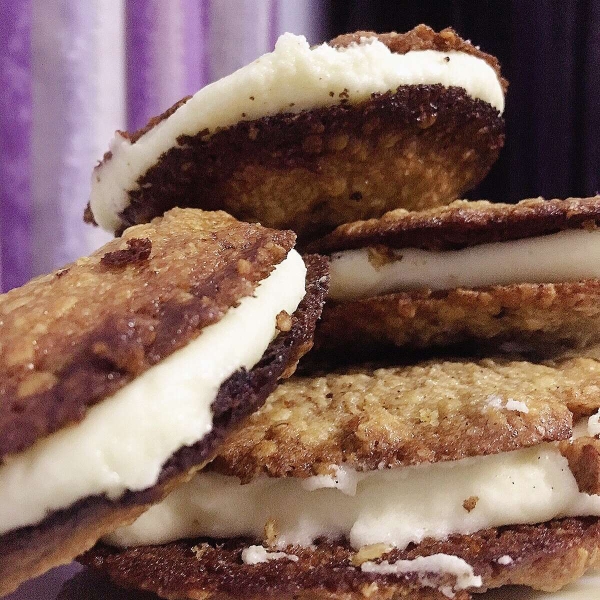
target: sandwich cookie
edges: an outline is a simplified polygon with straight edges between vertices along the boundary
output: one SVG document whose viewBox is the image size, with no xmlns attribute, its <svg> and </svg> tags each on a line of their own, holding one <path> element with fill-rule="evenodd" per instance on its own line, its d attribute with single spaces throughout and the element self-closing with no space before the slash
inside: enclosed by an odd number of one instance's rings
<svg viewBox="0 0 600 600">
<path fill-rule="evenodd" d="M 325 347 L 363 347 L 391 344 L 408 349 L 467 344 L 500 348 L 504 351 L 543 352 L 582 347 L 599 340 L 600 327 L 600 196 L 594 198 L 558 200 L 525 200 L 515 205 L 457 201 L 446 207 L 411 213 L 403 210 L 392 211 L 380 219 L 343 225 L 311 246 L 312 250 L 331 255 L 331 280 L 330 299 L 317 335 L 318 343 Z"/>
<path fill-rule="evenodd" d="M 480 360 L 455 359 L 404 366 L 361 365 L 321 375 L 294 377 L 277 388 L 260 411 L 251 416 L 246 427 L 230 437 L 209 467 L 178 488 L 128 527 L 115 531 L 80 560 L 108 574 L 117 585 L 156 593 L 167 598 L 360 598 L 364 597 L 469 598 L 471 593 L 512 583 L 546 590 L 558 589 L 596 563 L 600 546 L 599 441 L 593 437 L 600 429 L 596 415 L 582 421 L 575 433 L 568 399 L 575 394 L 588 399 L 588 411 L 598 410 L 599 366 L 590 364 L 574 366 L 536 364 L 499 358 Z"/>
<path fill-rule="evenodd" d="M 287 33 L 279 38 L 274 51 L 183 100 L 135 133 L 117 132 L 108 152 L 94 171 L 86 219 L 116 233 L 133 224 L 146 222 L 175 206 L 223 209 L 241 219 L 296 231 L 301 241 L 322 235 L 341 223 L 379 216 L 394 208 L 420 209 L 449 203 L 480 182 L 495 161 L 504 140 L 503 108 L 507 83 L 501 76 L 498 61 L 447 29 L 437 33 L 422 24 L 405 34 L 357 32 L 311 48 L 305 38 Z"/>
<path fill-rule="evenodd" d="M 134 227 L 90 256 L 0 297 L 0 596 L 14 589 L 19 583 L 78 555 L 115 527 L 131 521 L 212 458 L 222 440 L 273 391 L 278 379 L 291 375 L 300 356 L 309 349 L 327 286 L 326 263 L 319 256 L 302 258 L 294 249 L 295 234 L 239 222 L 225 213 L 176 208 L 150 224 Z"/>
</svg>

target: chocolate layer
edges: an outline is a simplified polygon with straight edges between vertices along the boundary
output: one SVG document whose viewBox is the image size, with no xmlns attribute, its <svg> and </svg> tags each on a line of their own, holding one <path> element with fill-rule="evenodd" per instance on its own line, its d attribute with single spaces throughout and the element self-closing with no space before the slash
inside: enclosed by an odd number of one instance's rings
<svg viewBox="0 0 600 600">
<path fill-rule="evenodd" d="M 221 387 L 212 407 L 213 415 L 213 430 L 194 446 L 182 448 L 164 465 L 158 482 L 154 487 L 138 492 L 128 492 L 118 500 L 112 501 L 103 496 L 87 498 L 68 508 L 51 514 L 39 525 L 19 529 L 0 537 L 0 595 L 10 592 L 22 581 L 40 574 L 51 567 L 67 562 L 93 545 L 97 539 L 118 527 L 132 521 L 150 505 L 160 500 L 178 483 L 186 479 L 213 457 L 225 436 L 240 426 L 244 419 L 261 405 L 277 384 L 278 379 L 289 376 L 293 372 L 300 357 L 310 349 L 316 321 L 319 317 L 327 290 L 327 263 L 322 257 L 308 256 L 305 260 L 307 267 L 307 294 L 292 317 L 292 328 L 287 332 L 282 332 L 269 346 L 260 362 L 250 371 L 241 370 L 232 375 Z"/>
<path fill-rule="evenodd" d="M 242 550 L 252 544 L 251 540 L 218 541 L 207 539 L 199 539 L 158 546 L 150 546 L 119 550 L 99 545 L 80 558 L 81 562 L 105 573 L 117 584 L 130 589 L 152 591 L 166 598 L 236 599 L 240 600 L 316 598 L 326 600 L 361 600 L 372 595 L 377 598 L 445 599 L 441 591 L 421 586 L 417 574 L 385 575 L 363 572 L 360 567 L 360 556 L 344 542 L 322 542 L 311 548 L 288 547 L 285 551 L 298 557 L 298 562 L 283 559 L 245 566 L 241 559 Z M 538 589 L 554 591 L 579 577 L 588 568 L 597 565 L 600 547 L 600 524 L 598 519 L 564 519 L 538 525 L 515 526 L 483 530 L 471 535 L 454 535 L 443 541 L 428 540 L 402 551 L 394 550 L 371 560 L 391 562 L 442 553 L 460 557 L 473 567 L 475 574 L 482 577 L 484 586 L 476 591 L 514 584 L 525 585 Z M 472 597 L 467 591 L 457 592 L 455 598 L 467 600 Z M 437 578 L 440 585 L 454 583 L 451 577 Z M 504 564 L 499 558 L 511 556 L 511 564 Z"/>
<path fill-rule="evenodd" d="M 123 226 L 146 222 L 175 206 L 190 206 L 208 209 L 222 208 L 241 220 L 258 221 L 272 227 L 293 227 L 301 241 L 318 237 L 341 223 L 378 216 L 395 208 L 421 209 L 448 203 L 481 181 L 495 161 L 504 141 L 504 122 L 496 110 L 485 102 L 473 99 L 461 88 L 419 85 L 404 86 L 356 105 L 344 103 L 294 114 L 280 114 L 237 124 L 209 135 L 205 132 L 179 138 L 177 146 L 164 153 L 158 162 L 137 180 L 137 188 L 130 192 L 130 204 L 121 215 Z"/>
</svg>

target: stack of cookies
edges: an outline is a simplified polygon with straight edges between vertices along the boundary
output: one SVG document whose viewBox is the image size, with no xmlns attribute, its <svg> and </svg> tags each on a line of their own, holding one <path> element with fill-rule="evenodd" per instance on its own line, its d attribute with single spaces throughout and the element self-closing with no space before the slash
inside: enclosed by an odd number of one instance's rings
<svg viewBox="0 0 600 600">
<path fill-rule="evenodd" d="M 358 32 L 312 48 L 301 37 L 285 34 L 271 53 L 179 103 L 134 134 L 119 132 L 93 176 L 93 190 L 84 218 L 121 235 L 97 253 L 1 297 L 0 422 L 0 593 L 11 591 L 20 581 L 75 557 L 121 587 L 179 599 L 460 599 L 511 583 L 554 592 L 600 562 L 600 236 L 600 199 L 526 200 L 514 205 L 456 200 L 485 177 L 504 142 L 504 81 L 497 61 L 448 29 L 438 33 L 421 25 L 406 34 Z"/>
</svg>

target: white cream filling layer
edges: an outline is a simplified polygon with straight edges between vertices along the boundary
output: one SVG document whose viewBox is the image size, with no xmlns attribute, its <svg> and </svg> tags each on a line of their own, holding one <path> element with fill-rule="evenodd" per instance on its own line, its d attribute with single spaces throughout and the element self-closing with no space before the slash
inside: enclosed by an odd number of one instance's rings
<svg viewBox="0 0 600 600">
<path fill-rule="evenodd" d="M 309 484 L 304 480 L 293 478 L 260 478 L 241 486 L 239 479 L 208 472 L 200 473 L 189 482 L 173 491 L 161 504 L 154 506 L 129 527 L 118 530 L 106 539 L 116 546 L 154 544 L 198 536 L 225 538 L 245 536 L 263 540 L 265 524 L 274 519 L 278 533 L 277 544 L 281 549 L 294 544 L 309 546 L 319 537 L 347 537 L 354 548 L 382 543 L 401 548 L 429 537 L 443 539 L 453 533 L 469 534 L 488 527 L 544 522 L 556 518 L 570 516 L 600 516 L 600 497 L 581 493 L 566 460 L 554 444 L 544 444 L 528 449 L 455 461 L 355 474 L 357 480 L 355 494 L 348 493 L 347 472 L 340 484 L 337 475 L 327 482 L 321 478 Z"/>
<path fill-rule="evenodd" d="M 370 297 L 388 293 L 427 288 L 434 290 L 444 290 L 458 288 L 470 288 L 517 283 L 552 283 L 600 277 L 600 230 L 577 229 L 539 237 L 480 245 L 452 251 L 432 251 L 410 248 L 393 251 L 396 258 L 382 264 L 377 260 L 371 261 L 368 248 L 339 252 L 332 256 L 330 268 L 330 297 L 335 300 L 344 301 Z"/>
<path fill-rule="evenodd" d="M 294 250 L 257 286 L 254 296 L 244 298 L 218 322 L 203 329 L 197 338 L 150 369 L 113 395 L 90 409 L 81 423 L 68 427 L 41 440 L 22 453 L 8 457 L 0 468 L 0 534 L 21 527 L 38 523 L 50 512 L 68 507 L 80 499 L 101 494 L 115 500 L 127 490 L 143 490 L 155 484 L 164 463 L 173 453 L 202 439 L 212 428 L 211 406 L 222 383 L 240 368 L 252 368 L 260 359 L 276 333 L 276 316 L 281 311 L 294 312 L 305 293 L 305 265 L 299 254 Z"/>
<path fill-rule="evenodd" d="M 282 112 L 293 113 L 340 103 L 340 93 L 347 93 L 348 102 L 355 103 L 368 99 L 373 93 L 394 90 L 402 85 L 439 84 L 464 88 L 471 97 L 485 101 L 502 113 L 504 108 L 504 96 L 500 82 L 495 72 L 484 60 L 462 52 L 412 51 L 402 55 L 391 52 L 384 44 L 373 38 L 345 48 L 334 48 L 324 43 L 311 49 L 305 37 L 286 33 L 280 37 L 273 52 L 266 54 L 232 74 L 200 90 L 171 116 L 157 125 L 133 144 L 126 138 L 117 133 L 110 146 L 113 157 L 97 168 L 93 174 L 90 204 L 96 223 L 110 231 L 115 231 L 121 224 L 118 216 L 129 204 L 128 191 L 138 188 L 136 182 L 166 151 L 177 144 L 177 138 L 182 135 L 193 135 L 206 129 L 209 134 L 219 128 L 228 127 L 240 121 L 257 119 Z"/>
</svg>

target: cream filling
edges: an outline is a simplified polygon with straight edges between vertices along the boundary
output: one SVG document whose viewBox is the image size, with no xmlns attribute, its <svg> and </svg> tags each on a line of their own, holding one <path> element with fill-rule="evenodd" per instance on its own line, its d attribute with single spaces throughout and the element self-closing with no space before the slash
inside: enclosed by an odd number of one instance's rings
<svg viewBox="0 0 600 600">
<path fill-rule="evenodd" d="M 471 97 L 485 101 L 502 113 L 504 106 L 504 96 L 500 82 L 494 70 L 482 59 L 462 52 L 412 51 L 402 55 L 391 52 L 384 44 L 373 38 L 364 40 L 347 48 L 335 48 L 325 44 L 311 48 L 304 37 L 286 33 L 279 38 L 273 52 L 266 54 L 232 74 L 200 90 L 173 114 L 144 135 L 134 144 L 118 133 L 110 144 L 112 159 L 99 166 L 93 174 L 90 204 L 96 223 L 110 231 L 115 231 L 121 224 L 119 215 L 129 203 L 128 192 L 137 188 L 137 180 L 170 148 L 177 145 L 177 138 L 182 135 L 193 135 L 205 129 L 208 134 L 241 121 L 253 120 L 282 112 L 293 113 L 340 103 L 340 94 L 347 95 L 348 102 L 355 103 L 368 99 L 373 93 L 394 90 L 402 85 L 439 84 L 464 88 Z"/>
<path fill-rule="evenodd" d="M 173 453 L 202 439 L 212 428 L 211 406 L 222 383 L 240 368 L 250 369 L 259 361 L 276 333 L 276 316 L 281 311 L 294 312 L 305 292 L 305 266 L 299 254 L 294 250 L 257 286 L 254 296 L 244 298 L 218 322 L 203 329 L 197 338 L 150 369 L 113 395 L 90 409 L 82 422 L 59 431 L 39 441 L 22 453 L 7 457 L 0 469 L 0 534 L 21 527 L 38 523 L 51 512 L 68 507 L 80 499 L 102 494 L 114 500 L 128 490 L 143 490 L 155 484 L 164 463 Z"/>
<path fill-rule="evenodd" d="M 340 301 L 346 301 L 414 289 L 444 290 L 458 288 L 471 288 L 518 283 L 547 283 L 569 281 L 600 277 L 600 230 L 577 229 L 554 234 L 518 240 L 485 244 L 452 251 L 432 251 L 410 248 L 392 251 L 395 257 L 385 263 L 373 259 L 368 248 L 340 252 L 332 255 L 330 267 L 330 298 Z"/>
<path fill-rule="evenodd" d="M 328 481 L 321 478 L 313 481 L 294 478 L 259 478 L 243 486 L 238 478 L 207 472 L 201 473 L 174 491 L 160 504 L 154 506 L 129 527 L 120 529 L 107 538 L 108 543 L 119 546 L 144 545 L 200 536 L 223 538 L 246 536 L 262 540 L 266 522 L 274 520 L 278 534 L 277 545 L 281 550 L 289 545 L 309 546 L 319 537 L 337 538 L 341 536 L 347 537 L 354 548 L 381 543 L 404 549 L 411 542 L 418 543 L 427 537 L 442 539 L 453 533 L 469 534 L 485 528 L 507 525 L 537 523 L 568 516 L 600 516 L 600 497 L 581 493 L 566 460 L 555 445 L 550 443 L 511 452 L 447 462 L 359 473 L 355 473 L 356 488 L 348 487 L 348 468 L 339 482 L 339 474 L 334 474 Z M 469 511 L 463 506 L 466 500 L 475 506 Z"/>
</svg>

